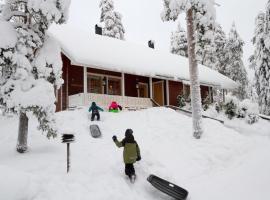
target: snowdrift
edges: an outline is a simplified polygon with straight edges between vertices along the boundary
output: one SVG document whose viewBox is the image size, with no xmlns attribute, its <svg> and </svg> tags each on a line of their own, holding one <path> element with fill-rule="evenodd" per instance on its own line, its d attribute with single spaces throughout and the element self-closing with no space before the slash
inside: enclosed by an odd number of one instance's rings
<svg viewBox="0 0 270 200">
<path fill-rule="evenodd" d="M 71 172 L 66 175 L 66 145 L 62 144 L 60 135 L 57 140 L 48 140 L 36 130 L 36 121 L 31 119 L 29 138 L 29 152 L 22 155 L 15 152 L 17 134 L 17 117 L 7 119 L 0 116 L 0 199 L 11 200 L 31 199 L 38 200 L 57 200 L 61 199 L 70 200 L 102 200 L 136 200 L 140 199 L 155 200 L 170 199 L 166 195 L 158 191 L 149 184 L 146 179 L 151 174 L 155 174 L 176 184 L 188 190 L 191 198 L 195 200 L 238 200 L 242 199 L 249 200 L 259 199 L 264 200 L 270 200 L 270 195 L 268 187 L 270 183 L 270 139 L 269 135 L 241 134 L 213 120 L 204 119 L 205 135 L 199 140 L 195 140 L 192 136 L 191 127 L 191 118 L 166 108 L 156 108 L 133 112 L 110 113 L 101 112 L 101 122 L 89 122 L 87 108 L 81 110 L 65 111 L 57 114 L 57 119 L 60 130 L 64 133 L 71 132 L 75 133 L 76 142 L 71 144 Z M 124 175 L 124 165 L 122 161 L 122 149 L 118 149 L 112 141 L 112 136 L 116 134 L 120 140 L 123 136 L 126 128 L 133 128 L 135 138 L 141 147 L 142 160 L 135 164 L 137 179 L 135 184 L 131 185 Z M 99 125 L 102 132 L 102 138 L 92 138 L 89 132 L 89 125 L 94 123 Z M 270 129 L 270 124 L 264 128 Z"/>
</svg>

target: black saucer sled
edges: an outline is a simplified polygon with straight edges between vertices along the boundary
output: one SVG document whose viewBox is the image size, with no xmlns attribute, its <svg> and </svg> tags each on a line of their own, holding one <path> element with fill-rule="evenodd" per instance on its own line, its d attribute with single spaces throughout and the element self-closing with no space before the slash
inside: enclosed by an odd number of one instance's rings
<svg viewBox="0 0 270 200">
<path fill-rule="evenodd" d="M 178 200 L 186 200 L 186 199 L 188 195 L 188 191 L 176 185 L 165 180 L 154 175 L 150 175 L 147 179 L 148 182 L 152 184 L 155 188 Z"/>
</svg>

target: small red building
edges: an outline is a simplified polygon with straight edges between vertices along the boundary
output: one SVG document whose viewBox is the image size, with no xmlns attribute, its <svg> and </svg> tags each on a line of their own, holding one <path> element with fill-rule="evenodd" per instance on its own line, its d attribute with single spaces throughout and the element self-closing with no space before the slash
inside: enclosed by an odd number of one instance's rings
<svg viewBox="0 0 270 200">
<path fill-rule="evenodd" d="M 64 84 L 58 92 L 57 105 L 57 110 L 64 110 L 71 106 L 89 105 L 93 100 L 103 106 L 108 106 L 111 101 L 116 100 L 125 107 L 148 107 L 152 106 L 152 100 L 160 105 L 177 105 L 177 95 L 182 94 L 189 96 L 189 67 L 187 58 L 164 52 L 144 46 L 137 45 L 104 36 L 88 34 L 77 30 L 75 32 L 66 25 L 52 29 L 51 34 L 60 43 L 62 50 L 63 74 Z M 199 65 L 199 69 L 202 99 L 211 96 L 213 87 L 224 89 L 232 89 L 236 87 L 236 83 L 223 75 L 204 66 Z"/>
</svg>

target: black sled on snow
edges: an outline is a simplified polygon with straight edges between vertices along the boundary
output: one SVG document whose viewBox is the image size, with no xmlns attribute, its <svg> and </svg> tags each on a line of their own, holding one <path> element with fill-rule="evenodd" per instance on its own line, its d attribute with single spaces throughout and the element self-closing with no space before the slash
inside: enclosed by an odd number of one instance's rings
<svg viewBox="0 0 270 200">
<path fill-rule="evenodd" d="M 101 137 L 101 132 L 99 126 L 94 124 L 95 125 L 90 125 L 90 133 L 92 137 L 97 138 Z"/>
<path fill-rule="evenodd" d="M 148 182 L 152 184 L 155 188 L 168 195 L 178 200 L 186 200 L 188 195 L 188 191 L 176 185 L 165 180 L 154 175 L 150 175 L 147 179 Z"/>
</svg>

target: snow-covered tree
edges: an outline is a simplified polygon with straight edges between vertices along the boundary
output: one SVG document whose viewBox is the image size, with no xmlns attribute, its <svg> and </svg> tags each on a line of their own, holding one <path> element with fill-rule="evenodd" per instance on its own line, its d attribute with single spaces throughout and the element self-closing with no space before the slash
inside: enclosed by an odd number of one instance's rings
<svg viewBox="0 0 270 200">
<path fill-rule="evenodd" d="M 54 116 L 55 110 L 55 89 L 59 88 L 63 82 L 61 78 L 61 62 L 60 49 L 55 41 L 45 33 L 53 22 L 60 24 L 64 23 L 67 18 L 67 12 L 71 1 L 67 0 L 6 0 L 3 11 L 4 24 L 8 24 L 10 31 L 16 38 L 15 42 L 1 48 L 1 52 L 9 52 L 0 54 L 1 71 L 0 78 L 0 102 L 7 109 L 11 110 L 19 115 L 19 125 L 17 149 L 18 152 L 25 152 L 27 148 L 28 120 L 28 113 L 32 113 L 37 117 L 39 124 L 39 129 L 46 133 L 48 138 L 56 136 L 57 132 Z M 5 35 L 9 38 L 11 36 Z"/>
<path fill-rule="evenodd" d="M 235 95 L 240 99 L 242 100 L 246 98 L 247 98 L 247 89 L 248 83 L 247 72 L 244 65 L 242 58 L 243 58 L 243 47 L 244 43 L 242 39 L 240 37 L 237 31 L 234 22 L 228 36 L 227 43 L 226 42 L 225 69 L 225 74 L 233 80 L 237 82 L 239 85 L 238 89 L 234 90 L 233 93 Z"/>
<path fill-rule="evenodd" d="M 224 69 L 226 62 L 225 64 L 226 47 L 225 49 L 226 43 L 226 35 L 222 28 L 220 24 L 218 24 L 216 25 L 215 34 L 214 42 L 215 44 L 215 55 L 216 61 L 214 65 L 215 65 L 215 69 L 219 72 L 223 74 L 225 74 L 225 67 Z"/>
<path fill-rule="evenodd" d="M 254 83 L 258 98 L 260 113 L 267 115 L 270 115 L 270 44 L 269 40 L 270 32 L 270 1 L 267 2 L 266 9 L 266 13 L 259 13 L 256 19 L 255 23 L 255 31 L 253 39 L 253 43 L 255 48 L 254 52 L 250 59 L 252 68 L 255 70 L 255 83 Z"/>
<path fill-rule="evenodd" d="M 112 0 L 101 0 L 100 3 L 99 7 L 101 8 L 101 13 L 100 22 L 104 22 L 103 35 L 119 39 L 124 40 L 124 36 L 125 30 L 122 23 L 122 15 L 118 12 L 114 11 L 114 5 Z"/>
<path fill-rule="evenodd" d="M 178 23 L 177 29 L 176 31 L 171 33 L 170 42 L 170 49 L 171 53 L 179 55 L 186 57 L 188 57 L 188 50 L 187 35 L 185 30 L 181 27 L 180 23 Z"/>
<path fill-rule="evenodd" d="M 187 27 L 188 50 L 190 70 L 191 94 L 192 113 L 193 121 L 193 134 L 195 138 L 200 138 L 203 132 L 202 121 L 202 111 L 201 96 L 199 78 L 197 62 L 201 62 L 203 59 L 203 55 L 202 53 L 205 46 L 210 44 L 214 36 L 213 32 L 215 24 L 215 14 L 214 1 L 212 0 L 163 0 L 164 4 L 164 9 L 161 15 L 162 21 L 176 20 L 180 14 L 184 12 L 186 13 Z"/>
</svg>

